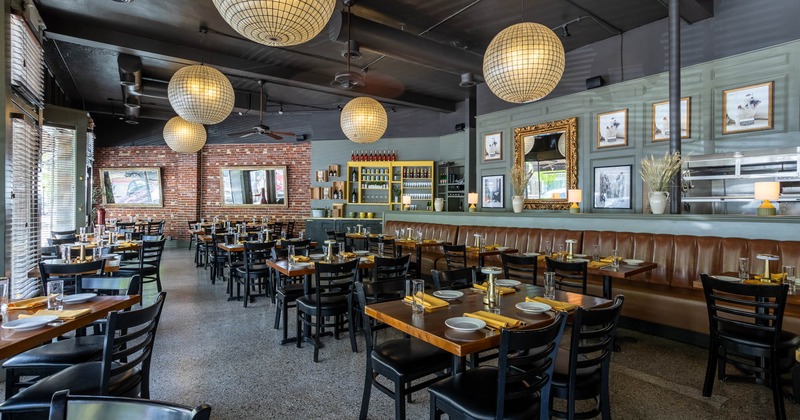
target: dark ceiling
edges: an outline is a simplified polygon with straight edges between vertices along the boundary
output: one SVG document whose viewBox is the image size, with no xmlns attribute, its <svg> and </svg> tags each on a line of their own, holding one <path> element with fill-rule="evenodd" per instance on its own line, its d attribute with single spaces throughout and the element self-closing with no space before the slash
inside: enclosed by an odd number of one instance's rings
<svg viewBox="0 0 800 420">
<path fill-rule="evenodd" d="M 46 26 L 45 58 L 73 108 L 86 109 L 96 121 L 98 145 L 164 144 L 160 132 L 165 121 L 175 115 L 166 99 L 166 86 L 173 73 L 185 65 L 204 63 L 215 67 L 230 78 L 237 95 L 233 114 L 220 124 L 208 127 L 210 144 L 274 141 L 264 136 L 228 137 L 224 133 L 245 130 L 258 123 L 258 80 L 265 80 L 268 99 L 264 122 L 275 130 L 294 132 L 309 140 L 344 139 L 338 123 L 338 108 L 362 93 L 331 86 L 335 74 L 345 70 L 346 25 L 342 25 L 343 6 L 340 2 L 327 28 L 311 41 L 301 45 L 283 48 L 266 47 L 243 38 L 222 19 L 211 0 L 134 0 L 128 3 L 111 0 L 34 0 Z M 389 129 L 384 137 L 407 137 L 421 135 L 423 127 L 436 126 L 441 117 L 462 110 L 464 101 L 476 92 L 474 88 L 459 87 L 462 73 L 472 72 L 479 82 L 483 51 L 498 31 L 522 20 L 534 21 L 555 29 L 569 51 L 667 17 L 667 0 L 359 0 L 352 7 L 352 38 L 360 43 L 361 58 L 350 63 L 355 71 L 367 68 L 365 93 L 379 99 L 389 111 Z M 124 90 L 120 83 L 119 54 L 141 58 L 142 82 L 138 125 L 125 124 Z M 681 0 L 682 17 L 691 24 L 711 16 L 713 0 Z M 561 28 L 567 22 L 568 37 Z"/>
</svg>

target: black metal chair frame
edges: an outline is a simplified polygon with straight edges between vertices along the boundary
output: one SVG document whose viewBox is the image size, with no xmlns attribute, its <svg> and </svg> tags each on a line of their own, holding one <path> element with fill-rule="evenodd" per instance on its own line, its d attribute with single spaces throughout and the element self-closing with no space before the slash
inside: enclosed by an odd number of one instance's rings
<svg viewBox="0 0 800 420">
<path fill-rule="evenodd" d="M 476 273 L 476 269 L 473 267 L 450 270 L 431 270 L 431 274 L 433 281 L 435 290 L 440 290 L 461 289 L 470 287 L 477 281 Z"/>
<path fill-rule="evenodd" d="M 389 257 L 398 257 L 397 249 L 395 245 L 395 239 L 390 239 L 378 237 L 368 237 L 368 247 L 371 254 L 379 255 L 379 244 L 382 243 L 384 244 L 384 256 Z"/>
<path fill-rule="evenodd" d="M 500 256 L 502 262 L 504 275 L 504 278 L 515 279 L 527 284 L 536 285 L 537 281 L 538 257 L 534 256 L 514 255 L 506 253 L 502 253 Z"/>
<path fill-rule="evenodd" d="M 277 303 L 274 324 L 274 329 L 280 329 L 280 322 L 283 318 L 283 338 L 280 344 L 285 344 L 292 341 L 288 336 L 288 312 L 289 308 L 296 307 L 295 303 L 296 299 L 303 296 L 305 292 L 304 286 L 305 280 L 305 276 L 288 277 L 283 275 L 276 270 L 273 270 L 273 285 L 274 295 L 273 300 Z M 273 248 L 273 260 L 287 259 L 288 249 L 283 249 Z M 303 249 L 306 256 L 308 255 L 309 248 L 307 244 Z"/>
<path fill-rule="evenodd" d="M 135 398 L 100 396 L 70 395 L 68 390 L 63 390 L 55 393 L 51 401 L 49 420 L 66 420 L 70 418 L 88 418 L 99 419 L 103 418 L 110 419 L 123 417 L 128 418 L 157 418 L 164 417 L 173 420 L 210 420 L 211 406 L 204 404 L 193 408 L 165 402 Z"/>
<path fill-rule="evenodd" d="M 64 288 L 65 292 L 69 291 L 78 290 L 78 283 L 83 275 L 89 272 L 94 272 L 94 275 L 103 275 L 106 259 L 102 259 L 88 262 L 71 264 L 51 264 L 40 262 L 39 267 L 42 283 L 42 294 L 46 293 L 47 287 L 47 283 L 51 281 L 51 277 L 55 276 L 59 279 L 64 281 Z"/>
<path fill-rule="evenodd" d="M 574 262 L 560 261 L 545 257 L 547 271 L 555 272 L 555 288 L 563 291 L 565 287 L 582 294 L 587 294 L 588 261 L 578 262 Z"/>
<path fill-rule="evenodd" d="M 162 292 L 162 287 L 160 275 L 160 265 L 164 247 L 166 241 L 162 239 L 158 241 L 142 241 L 137 260 L 121 264 L 120 271 L 125 272 L 130 272 L 134 274 L 138 274 L 141 278 L 142 285 L 154 282 L 156 283 L 158 292 Z"/>
<path fill-rule="evenodd" d="M 448 270 L 453 270 L 461 268 L 466 268 L 469 266 L 467 264 L 466 247 L 465 245 L 446 245 L 442 245 L 444 254 L 447 267 Z"/>
<path fill-rule="evenodd" d="M 244 301 L 243 306 L 246 308 L 251 297 L 256 295 L 251 294 L 252 289 L 257 286 L 260 295 L 263 290 L 268 297 L 273 295 L 271 276 L 272 271 L 266 262 L 272 258 L 272 250 L 275 246 L 275 242 L 255 243 L 247 241 L 244 245 L 244 263 L 233 271 L 237 280 L 237 299 L 241 297 L 240 289 L 240 285 L 244 285 Z"/>
</svg>

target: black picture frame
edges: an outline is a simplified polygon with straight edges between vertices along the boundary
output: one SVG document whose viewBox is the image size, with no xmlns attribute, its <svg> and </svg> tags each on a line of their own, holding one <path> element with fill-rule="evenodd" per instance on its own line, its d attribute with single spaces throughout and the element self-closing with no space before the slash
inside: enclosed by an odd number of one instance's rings
<svg viewBox="0 0 800 420">
<path fill-rule="evenodd" d="M 593 199 L 592 197 L 593 208 L 598 209 L 632 209 L 632 182 L 631 177 L 632 169 L 632 165 L 616 165 L 614 166 L 594 167 Z"/>
</svg>

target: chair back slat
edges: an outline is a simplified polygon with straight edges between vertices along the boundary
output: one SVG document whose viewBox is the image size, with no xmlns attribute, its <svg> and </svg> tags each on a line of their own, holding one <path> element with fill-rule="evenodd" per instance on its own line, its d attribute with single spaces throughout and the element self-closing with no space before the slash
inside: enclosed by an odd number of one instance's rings
<svg viewBox="0 0 800 420">
<path fill-rule="evenodd" d="M 503 266 L 504 276 L 506 278 L 518 280 L 528 284 L 536 285 L 538 257 L 534 256 L 515 255 L 504 253 L 500 255 Z"/>
<path fill-rule="evenodd" d="M 555 282 L 556 288 L 560 290 L 571 289 L 582 294 L 586 294 L 587 288 L 588 262 L 568 262 L 555 260 L 548 257 L 545 258 L 547 271 L 555 272 Z"/>
<path fill-rule="evenodd" d="M 587 310 L 579 307 L 575 312 L 569 352 L 569 383 L 575 383 L 578 369 L 607 369 L 613 350 L 614 337 L 625 296 L 617 295 L 611 307 Z"/>
<path fill-rule="evenodd" d="M 374 264 L 371 277 L 368 281 L 364 280 L 364 287 L 368 302 L 371 303 L 402 298 L 406 288 L 407 277 L 409 266 L 409 255 L 395 258 L 375 257 Z"/>
<path fill-rule="evenodd" d="M 460 289 L 469 287 L 476 282 L 476 271 L 474 267 L 465 268 L 450 270 L 432 270 L 431 275 L 433 279 L 435 290 L 441 290 Z"/>
<path fill-rule="evenodd" d="M 462 268 L 466 268 L 467 266 L 466 245 L 443 245 L 443 249 L 448 270 L 452 270 Z"/>
</svg>

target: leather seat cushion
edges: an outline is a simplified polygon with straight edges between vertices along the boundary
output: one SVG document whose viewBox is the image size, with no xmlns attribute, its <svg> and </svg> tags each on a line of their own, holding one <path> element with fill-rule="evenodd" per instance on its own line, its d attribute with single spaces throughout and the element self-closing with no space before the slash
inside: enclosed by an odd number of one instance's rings
<svg viewBox="0 0 800 420">
<path fill-rule="evenodd" d="M 722 324 L 719 329 L 719 336 L 723 339 L 740 345 L 764 348 L 769 348 L 771 339 L 771 334 L 764 331 L 756 331 L 742 327 L 728 324 Z M 800 336 L 787 331 L 781 331 L 780 342 L 780 352 L 783 354 L 789 354 L 794 355 L 794 351 L 800 347 Z"/>
<path fill-rule="evenodd" d="M 557 355 L 552 377 L 552 384 L 555 386 L 566 387 L 569 382 L 569 361 L 570 353 L 568 349 L 560 348 Z M 583 384 L 598 384 L 601 379 L 601 370 L 600 365 L 588 368 L 579 368 L 576 372 L 576 378 L 578 383 Z"/>
<path fill-rule="evenodd" d="M 430 367 L 439 365 L 445 368 L 450 364 L 452 357 L 449 353 L 436 347 L 416 339 L 397 339 L 384 342 L 374 347 L 372 352 L 373 368 L 378 371 L 389 370 L 397 376 L 412 376 L 416 373 L 430 371 Z"/>
<path fill-rule="evenodd" d="M 101 358 L 105 337 L 102 335 L 91 335 L 64 340 L 46 344 L 19 354 L 7 360 L 2 366 L 4 368 L 48 366 L 57 365 L 73 365 L 90 361 Z"/>
<path fill-rule="evenodd" d="M 481 419 L 495 419 L 496 407 L 498 372 L 496 367 L 478 367 L 444 379 L 435 383 L 429 387 L 429 392 L 437 398 L 458 407 L 466 413 L 468 418 Z M 516 400 L 505 404 L 504 419 L 529 419 L 538 418 L 540 409 L 539 393 L 534 393 L 528 398 Z"/>
<path fill-rule="evenodd" d="M 346 313 L 348 304 L 346 296 L 338 296 L 334 298 L 329 297 L 327 298 L 323 298 L 320 305 L 320 309 L 323 314 L 332 312 L 339 313 Z M 297 309 L 307 313 L 316 313 L 316 295 L 306 295 L 297 299 Z"/>
<path fill-rule="evenodd" d="M 53 394 L 60 390 L 68 389 L 70 394 L 81 395 L 99 395 L 100 377 L 102 363 L 98 361 L 79 364 L 65 369 L 59 372 L 47 377 L 27 388 L 0 404 L 0 412 L 26 411 L 33 410 L 44 410 L 49 409 Z M 140 370 L 130 370 L 111 378 L 108 395 L 133 397 L 138 396 L 141 379 Z"/>
</svg>

